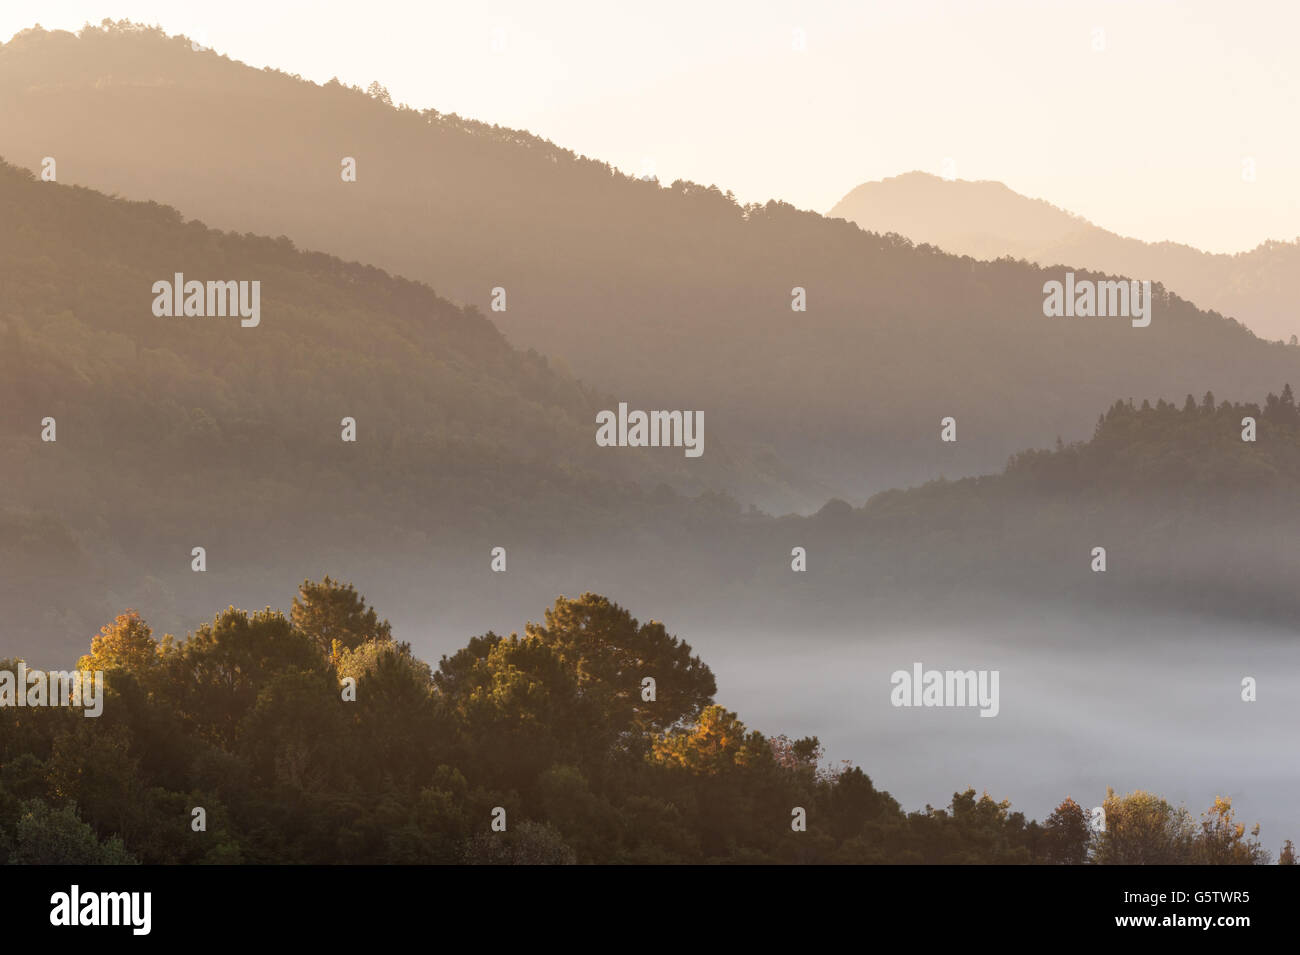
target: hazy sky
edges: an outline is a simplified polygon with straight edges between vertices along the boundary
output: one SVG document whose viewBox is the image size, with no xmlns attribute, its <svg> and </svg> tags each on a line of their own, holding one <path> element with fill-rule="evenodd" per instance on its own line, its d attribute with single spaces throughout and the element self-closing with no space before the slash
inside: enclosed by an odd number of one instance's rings
<svg viewBox="0 0 1300 955">
<path fill-rule="evenodd" d="M 1021 193 L 1048 200 L 1114 231 L 1150 240 L 1172 239 L 1216 251 L 1242 251 L 1268 238 L 1300 237 L 1300 66 L 1295 57 L 1300 7 L 1294 0 L 1197 2 L 1166 0 L 991 2 L 939 0 L 677 2 L 665 0 L 642 4 L 553 0 L 472 3 L 319 0 L 2 0 L 0 38 L 32 25 L 70 29 L 108 17 L 158 24 L 257 67 L 269 65 L 321 83 L 332 76 L 364 86 L 377 78 L 401 102 L 524 129 L 637 174 L 652 169 L 664 182 L 684 178 L 732 189 L 742 201 L 778 198 L 824 212 L 855 185 L 918 168 L 940 174 L 948 158 L 958 179 L 999 179 Z M 1254 161 L 1255 181 L 1242 177 L 1246 160 Z"/>
</svg>

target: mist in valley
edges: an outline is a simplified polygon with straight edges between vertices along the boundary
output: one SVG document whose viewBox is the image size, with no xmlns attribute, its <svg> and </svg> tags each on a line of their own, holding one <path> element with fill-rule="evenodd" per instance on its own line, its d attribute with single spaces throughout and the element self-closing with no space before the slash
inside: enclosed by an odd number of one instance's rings
<svg viewBox="0 0 1300 955">
<path fill-rule="evenodd" d="M 718 699 L 763 732 L 819 736 L 829 760 L 850 759 L 910 809 L 946 806 L 954 793 L 972 786 L 1041 821 L 1067 796 L 1086 807 L 1101 806 L 1108 786 L 1123 794 L 1142 788 L 1188 808 L 1197 819 L 1217 796 L 1231 796 L 1241 822 L 1261 824 L 1261 840 L 1273 853 L 1298 831 L 1295 809 L 1300 799 L 1300 653 L 1291 631 L 1172 616 L 1064 615 L 1044 607 L 1035 613 L 1009 611 L 1006 619 L 912 629 L 874 628 L 810 638 L 751 629 L 741 632 L 696 634 L 694 643 L 718 675 Z M 892 707 L 890 673 L 911 669 L 914 660 L 934 669 L 1000 670 L 1000 713 L 983 719 L 976 708 Z M 1243 703 L 1241 680 L 1249 675 L 1258 681 L 1258 700 Z"/>
</svg>

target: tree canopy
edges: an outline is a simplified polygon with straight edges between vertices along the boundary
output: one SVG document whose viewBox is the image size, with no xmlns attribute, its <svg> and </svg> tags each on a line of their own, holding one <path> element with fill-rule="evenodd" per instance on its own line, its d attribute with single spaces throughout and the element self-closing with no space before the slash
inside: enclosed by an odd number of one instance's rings
<svg viewBox="0 0 1300 955">
<path fill-rule="evenodd" d="M 140 613 L 126 611 L 95 635 L 79 666 L 105 671 L 104 715 L 91 720 L 68 708 L 0 709 L 0 858 L 12 863 L 370 862 L 503 864 L 765 862 L 810 863 L 1164 863 L 1255 864 L 1270 861 L 1254 829 L 1248 834 L 1227 799 L 1218 798 L 1200 822 L 1151 793 L 1107 794 L 1104 831 L 1094 831 L 1080 805 L 1067 797 L 1042 825 L 973 787 L 954 794 L 948 806 L 907 812 L 858 766 L 826 764 L 819 739 L 763 735 L 715 700 L 715 677 L 686 642 L 596 593 L 559 599 L 521 634 L 476 636 L 433 668 L 417 659 L 354 588 L 328 577 L 303 583 L 289 613 L 226 609 L 183 639 L 155 635 Z M 1295 853 L 1287 841 L 1279 859 L 1291 865 Z"/>
</svg>

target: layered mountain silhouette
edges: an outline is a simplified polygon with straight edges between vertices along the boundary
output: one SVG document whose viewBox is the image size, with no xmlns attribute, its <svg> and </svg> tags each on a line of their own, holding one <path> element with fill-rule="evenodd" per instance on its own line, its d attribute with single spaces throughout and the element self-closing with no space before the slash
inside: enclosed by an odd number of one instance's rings
<svg viewBox="0 0 1300 955">
<path fill-rule="evenodd" d="M 998 469 L 1021 448 L 1087 437 L 1098 410 L 1116 399 L 1212 391 L 1224 398 L 1250 398 L 1264 381 L 1300 380 L 1300 351 L 1261 341 L 1235 322 L 1159 291 L 1152 326 L 1134 330 L 1125 320 L 1049 320 L 1042 315 L 1043 282 L 1060 275 L 1025 263 L 973 261 L 778 203 L 741 206 L 718 187 L 641 181 L 525 133 L 389 103 L 386 94 L 257 70 L 150 29 L 121 25 L 74 34 L 28 30 L 0 48 L 0 154 L 33 170 L 53 156 L 60 181 L 168 204 L 217 228 L 273 235 L 426 282 L 450 300 L 478 306 L 519 347 L 536 349 L 595 388 L 638 407 L 701 409 L 712 436 L 754 464 L 736 496 L 773 512 L 815 510 L 831 495 L 857 502 L 887 487 Z M 957 418 L 958 442 L 939 442 L 940 420 Z M 506 311 L 489 311 L 495 287 L 506 290 Z M 341 163 L 356 160 L 357 182 L 342 182 Z M 807 311 L 792 311 L 794 288 L 806 289 Z"/>
<path fill-rule="evenodd" d="M 1300 332 L 1300 311 L 1297 307 L 1291 281 L 1300 271 L 1300 241 L 1266 241 L 1251 251 L 1234 254 L 1215 254 L 1174 242 L 1149 243 L 1115 234 L 1045 201 L 1022 196 L 999 182 L 947 180 L 918 171 L 855 187 L 827 215 L 847 219 L 870 231 L 894 232 L 954 253 L 987 260 L 1008 256 L 1047 266 L 1063 264 L 1157 281 L 1200 306 L 1236 318 L 1264 339 L 1288 341 Z"/>
<path fill-rule="evenodd" d="M 1153 324 L 1139 330 L 1123 319 L 1046 319 L 1042 286 L 1062 271 L 1010 260 L 980 262 L 777 203 L 742 207 L 715 188 L 638 181 L 526 134 L 392 106 L 384 97 L 252 69 L 150 30 L 122 27 L 76 36 L 32 30 L 0 48 L 0 149 L 33 170 L 54 156 L 58 183 L 0 164 L 0 488 L 0 582 L 17 653 L 59 655 L 127 606 L 145 607 L 160 630 L 185 630 L 218 599 L 267 604 L 304 577 L 329 572 L 361 582 L 415 636 L 481 628 L 486 607 L 507 623 L 562 593 L 613 592 L 633 608 L 671 605 L 691 621 L 808 631 L 905 619 L 943 605 L 965 620 L 987 601 L 1210 612 L 1293 623 L 1300 424 L 1289 389 L 1259 405 L 1263 383 L 1300 382 L 1300 350 L 1261 340 L 1236 322 L 1157 289 Z M 618 403 L 706 411 L 706 455 L 689 460 L 673 449 L 597 448 L 594 415 Z M 199 281 L 258 280 L 262 320 L 153 314 L 154 283 L 180 274 Z M 417 282 L 297 245 L 315 245 L 421 279 Z M 182 207 L 138 202 L 64 184 L 77 181 Z M 745 506 L 752 501 L 811 512 L 775 518 Z M 1090 552 L 1106 546 L 1113 572 L 1090 572 Z M 509 551 L 509 573 L 489 572 L 489 550 Z M 340 181 L 339 160 L 357 158 L 358 182 Z M 1245 415 L 1258 418 L 1258 442 L 1240 440 Z M 938 440 L 944 416 L 956 418 L 957 443 Z M 810 573 L 791 572 L 793 548 L 806 549 Z M 507 289 L 508 310 L 490 312 L 491 288 Z M 790 310 L 792 287 L 807 289 L 808 311 Z M 356 419 L 358 441 L 341 442 L 342 418 Z M 192 547 L 205 547 L 207 570 L 192 569 Z M 45 418 L 57 421 L 57 440 L 41 440 Z M 1022 231 L 1050 232 L 1046 213 Z M 980 469 L 987 476 L 930 481 Z"/>
<path fill-rule="evenodd" d="M 442 554 L 466 572 L 485 566 L 490 545 L 516 549 L 521 561 L 530 550 L 570 546 L 580 554 L 626 525 L 649 526 L 658 508 L 675 501 L 680 521 L 690 521 L 691 503 L 667 487 L 734 486 L 741 475 L 722 441 L 708 442 L 708 459 L 688 460 L 677 448 L 599 448 L 594 441 L 596 412 L 614 404 L 531 353 L 518 352 L 474 307 L 454 305 L 423 286 L 366 266 L 296 249 L 288 240 L 217 232 L 156 203 L 137 203 L 35 178 L 30 172 L 0 163 L 0 487 L 0 583 L 14 629 L 72 638 L 126 603 L 147 602 L 175 614 L 217 586 L 256 583 L 278 569 L 300 577 L 302 555 L 365 563 L 378 575 L 412 563 L 427 580 L 429 561 Z M 153 285 L 179 274 L 192 282 L 259 281 L 260 322 L 245 328 L 239 315 L 156 315 Z M 205 548 L 207 569 L 190 568 L 194 546 Z M 354 422 L 356 441 L 344 441 L 345 418 Z"/>
<path fill-rule="evenodd" d="M 486 606 L 508 615 L 544 593 L 578 592 L 584 580 L 628 593 L 636 605 L 667 600 L 697 621 L 813 630 L 917 615 L 942 604 L 966 615 L 980 599 L 1167 610 L 1208 609 L 1231 615 L 1293 620 L 1294 538 L 1300 486 L 1300 417 L 1289 389 L 1259 405 L 1230 405 L 1209 397 L 1142 409 L 1121 401 L 1097 422 L 1090 442 L 1018 455 L 1003 474 L 878 493 L 860 509 L 834 499 L 810 517 L 769 517 L 711 491 L 688 497 L 668 489 L 688 463 L 670 449 L 599 449 L 591 438 L 594 410 L 608 401 L 531 354 L 516 351 L 476 309 L 453 305 L 425 286 L 275 239 L 215 231 L 170 209 L 38 180 L 26 170 L 0 164 L 0 211 L 7 225 L 0 243 L 0 582 L 15 653 L 65 651 L 124 606 L 145 606 L 165 629 L 180 630 L 223 588 L 249 604 L 323 566 L 375 583 L 408 626 L 453 628 Z M 245 329 L 237 316 L 155 316 L 151 284 L 181 271 L 197 280 L 260 276 L 261 324 Z M 1089 552 L 1106 545 L 1121 573 L 1090 574 Z M 510 573 L 492 574 L 488 554 L 497 545 L 509 551 Z M 1257 418 L 1258 441 L 1241 441 L 1241 418 Z M 805 548 L 811 573 L 791 572 L 795 547 Z M 343 417 L 356 419 L 358 441 L 341 441 Z M 206 569 L 192 564 L 194 546 L 205 548 Z"/>
</svg>

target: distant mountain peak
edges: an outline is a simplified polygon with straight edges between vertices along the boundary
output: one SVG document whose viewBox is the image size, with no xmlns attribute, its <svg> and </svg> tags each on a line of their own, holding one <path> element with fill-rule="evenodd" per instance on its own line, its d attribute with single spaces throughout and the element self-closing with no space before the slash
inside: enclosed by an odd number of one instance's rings
<svg viewBox="0 0 1300 955">
<path fill-rule="evenodd" d="M 1264 338 L 1285 340 L 1300 332 L 1300 320 L 1293 306 L 1289 277 L 1300 268 L 1300 242 L 1264 241 L 1253 250 L 1232 255 L 1214 254 L 1174 241 L 1148 242 L 1114 233 L 1045 200 L 1022 195 L 995 180 L 949 180 L 920 170 L 856 186 L 826 214 L 852 221 L 867 231 L 900 234 L 919 244 L 930 244 L 952 253 L 990 261 L 1009 256 L 1044 266 L 1071 266 L 1155 281 L 1197 304 L 1235 318 Z"/>
</svg>

